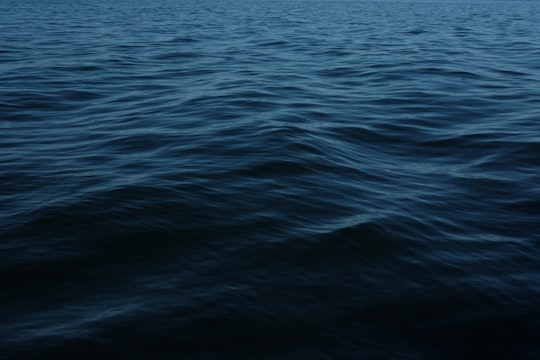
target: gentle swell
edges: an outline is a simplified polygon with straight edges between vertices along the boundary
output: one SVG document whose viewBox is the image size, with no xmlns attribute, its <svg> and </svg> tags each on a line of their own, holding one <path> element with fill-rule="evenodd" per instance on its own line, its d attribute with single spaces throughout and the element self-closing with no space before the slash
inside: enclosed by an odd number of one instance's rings
<svg viewBox="0 0 540 360">
<path fill-rule="evenodd" d="M 538 223 L 540 219 L 540 78 L 539 7 L 537 2 L 419 3 L 320 1 L 210 1 L 45 2 L 0 0 L 0 294 L 0 358 L 133 358 L 240 359 L 477 358 L 538 359 L 540 284 Z"/>
</svg>

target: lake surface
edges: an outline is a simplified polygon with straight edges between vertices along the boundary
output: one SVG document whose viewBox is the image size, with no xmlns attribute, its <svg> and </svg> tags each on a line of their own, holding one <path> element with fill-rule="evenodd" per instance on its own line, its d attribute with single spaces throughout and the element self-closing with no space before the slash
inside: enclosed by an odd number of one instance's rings
<svg viewBox="0 0 540 360">
<path fill-rule="evenodd" d="M 26 1 L 0 0 L 0 325 L 0 359 L 539 359 L 540 349 L 540 2 L 406 2 L 222 0 Z"/>
</svg>

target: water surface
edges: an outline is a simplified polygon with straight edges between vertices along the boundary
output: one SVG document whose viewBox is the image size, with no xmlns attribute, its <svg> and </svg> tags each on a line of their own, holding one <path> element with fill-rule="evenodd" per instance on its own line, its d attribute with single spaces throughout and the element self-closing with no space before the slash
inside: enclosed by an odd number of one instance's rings
<svg viewBox="0 0 540 360">
<path fill-rule="evenodd" d="M 0 319 L 0 352 L 2 359 L 117 358 L 248 359 L 450 359 L 463 358 L 537 359 L 540 355 L 540 235 L 540 7 L 538 2 L 406 2 L 218 0 L 39 1 L 0 0 Z"/>
</svg>

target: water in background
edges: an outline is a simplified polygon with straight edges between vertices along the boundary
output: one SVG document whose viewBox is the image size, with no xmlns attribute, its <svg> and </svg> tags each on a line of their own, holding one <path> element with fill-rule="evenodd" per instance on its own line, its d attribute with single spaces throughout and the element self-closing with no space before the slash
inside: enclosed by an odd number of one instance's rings
<svg viewBox="0 0 540 360">
<path fill-rule="evenodd" d="M 33 1 L 0 0 L 0 358 L 5 359 L 113 358 L 176 359 L 447 359 L 469 358 L 540 359 L 540 2 L 407 2 L 219 0 Z"/>
</svg>

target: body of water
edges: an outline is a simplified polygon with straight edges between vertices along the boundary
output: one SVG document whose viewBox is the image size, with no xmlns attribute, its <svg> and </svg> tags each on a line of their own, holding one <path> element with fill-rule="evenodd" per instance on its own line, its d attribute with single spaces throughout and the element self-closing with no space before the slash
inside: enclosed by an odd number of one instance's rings
<svg viewBox="0 0 540 360">
<path fill-rule="evenodd" d="M 463 359 L 539 359 L 540 353 L 540 2 L 406 2 L 222 0 L 28 1 L 0 0 L 0 323 L 0 358 L 5 359 Z"/>
</svg>

